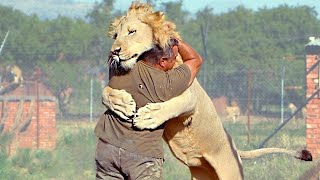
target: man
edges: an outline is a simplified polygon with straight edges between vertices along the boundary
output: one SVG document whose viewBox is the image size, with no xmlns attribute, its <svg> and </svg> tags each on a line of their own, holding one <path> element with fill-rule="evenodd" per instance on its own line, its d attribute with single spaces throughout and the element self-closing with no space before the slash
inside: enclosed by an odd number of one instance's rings
<svg viewBox="0 0 320 180">
<path fill-rule="evenodd" d="M 163 125 L 153 130 L 139 130 L 134 127 L 131 119 L 125 120 L 108 109 L 101 117 L 95 128 L 95 132 L 98 139 L 96 154 L 96 165 L 97 169 L 96 176 L 97 179 L 162 179 L 163 151 L 162 136 L 164 127 Z M 163 49 L 158 46 L 156 46 L 142 55 L 136 65 L 128 72 L 124 74 L 111 69 L 111 77 L 109 83 L 110 87 L 116 89 L 123 89 L 132 95 L 138 108 L 142 107 L 148 103 L 153 102 L 162 102 L 179 95 L 188 88 L 196 76 L 202 63 L 201 57 L 187 44 L 181 40 L 171 39 L 170 44 L 168 49 Z M 179 67 L 172 69 L 175 63 L 176 57 L 179 52 L 184 62 Z"/>
</svg>

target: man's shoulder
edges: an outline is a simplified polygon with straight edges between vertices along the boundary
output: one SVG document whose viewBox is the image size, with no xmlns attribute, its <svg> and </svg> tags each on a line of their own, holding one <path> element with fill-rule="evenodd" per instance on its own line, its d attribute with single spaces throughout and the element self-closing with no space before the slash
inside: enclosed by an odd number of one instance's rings
<svg viewBox="0 0 320 180">
<path fill-rule="evenodd" d="M 166 72 L 169 76 L 183 76 L 187 77 L 191 76 L 191 71 L 188 65 L 184 64 L 182 64 Z"/>
<path fill-rule="evenodd" d="M 147 69 L 153 71 L 160 72 L 164 73 L 164 71 L 157 68 L 149 64 L 142 61 L 138 61 L 136 64 L 137 67 Z"/>
<path fill-rule="evenodd" d="M 148 77 L 153 79 L 157 79 L 162 77 L 162 78 L 166 76 L 166 72 L 155 67 L 149 64 L 142 62 L 139 61 L 136 65 L 137 65 L 137 69 L 136 72 L 140 74 L 139 75 L 143 78 L 144 77 Z"/>
</svg>

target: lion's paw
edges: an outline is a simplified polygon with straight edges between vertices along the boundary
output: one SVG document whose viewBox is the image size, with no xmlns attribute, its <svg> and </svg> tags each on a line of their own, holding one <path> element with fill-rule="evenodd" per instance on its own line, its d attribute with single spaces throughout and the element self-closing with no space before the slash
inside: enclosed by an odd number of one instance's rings
<svg viewBox="0 0 320 180">
<path fill-rule="evenodd" d="M 154 129 L 158 127 L 164 123 L 167 120 L 163 113 L 163 109 L 162 108 L 161 103 L 150 103 L 143 107 L 142 107 L 137 111 L 136 116 L 133 121 L 134 126 L 141 130 L 146 129 Z"/>
<path fill-rule="evenodd" d="M 131 95 L 124 90 L 120 90 L 109 88 L 111 87 L 106 87 L 103 92 L 102 99 L 104 105 L 109 109 L 114 112 L 118 115 L 123 119 L 127 120 L 134 115 L 134 114 L 136 110 L 136 104 L 134 100 Z"/>
</svg>

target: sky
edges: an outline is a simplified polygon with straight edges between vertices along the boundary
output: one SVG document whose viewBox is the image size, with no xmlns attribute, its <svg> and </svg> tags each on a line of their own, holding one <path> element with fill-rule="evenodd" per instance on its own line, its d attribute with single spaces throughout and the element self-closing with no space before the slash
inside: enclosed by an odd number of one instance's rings
<svg viewBox="0 0 320 180">
<path fill-rule="evenodd" d="M 195 12 L 199 10 L 199 9 L 203 9 L 206 6 L 213 8 L 215 13 L 227 12 L 227 11 L 236 7 L 240 5 L 244 5 L 246 7 L 250 9 L 256 10 L 265 6 L 269 8 L 276 7 L 282 4 L 286 4 L 294 6 L 299 5 L 307 5 L 312 7 L 316 7 L 318 14 L 320 14 L 320 0 L 183 0 L 183 8 L 186 9 L 191 12 Z M 126 0 L 117 0 L 117 4 L 120 6 L 129 6 L 131 2 L 132 1 Z M 158 0 L 159 3 L 163 2 L 167 2 L 170 0 Z M 91 0 L 77 0 L 80 1 L 88 2 Z"/>
<path fill-rule="evenodd" d="M 22 10 L 24 12 L 28 14 L 36 13 L 42 17 L 54 17 L 58 14 L 69 16 L 83 17 L 93 6 L 94 2 L 99 2 L 102 0 L 0 0 L 0 4 L 5 5 L 11 6 L 16 9 Z M 192 13 L 204 8 L 206 6 L 212 7 L 215 13 L 220 13 L 227 12 L 232 9 L 240 5 L 242 5 L 249 9 L 257 10 L 260 8 L 265 7 L 269 8 L 276 7 L 283 4 L 287 4 L 291 6 L 303 5 L 307 5 L 311 7 L 315 7 L 316 11 L 320 14 L 320 0 L 183 0 L 183 9 L 184 9 Z M 131 0 L 117 0 L 115 5 L 116 9 L 126 10 L 132 2 Z M 168 2 L 171 0 L 157 0 L 157 5 L 159 5 L 163 2 Z"/>
</svg>

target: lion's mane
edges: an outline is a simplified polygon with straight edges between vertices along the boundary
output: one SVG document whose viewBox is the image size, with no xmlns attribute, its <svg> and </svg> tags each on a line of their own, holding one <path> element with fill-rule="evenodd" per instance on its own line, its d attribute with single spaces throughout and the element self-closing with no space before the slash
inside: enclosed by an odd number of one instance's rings
<svg viewBox="0 0 320 180">
<path fill-rule="evenodd" d="M 169 45 L 168 44 L 170 38 L 173 37 L 179 38 L 180 37 L 178 33 L 176 32 L 176 28 L 175 24 L 167 20 L 163 12 L 155 12 L 151 6 L 150 4 L 142 3 L 138 1 L 134 1 L 131 5 L 126 15 L 118 18 L 116 19 L 110 24 L 108 34 L 109 37 L 114 37 L 116 32 L 116 28 L 120 25 L 123 20 L 129 17 L 136 17 L 142 22 L 146 24 L 152 28 L 153 34 L 153 40 L 154 44 L 158 44 L 161 48 L 165 48 Z"/>
</svg>

